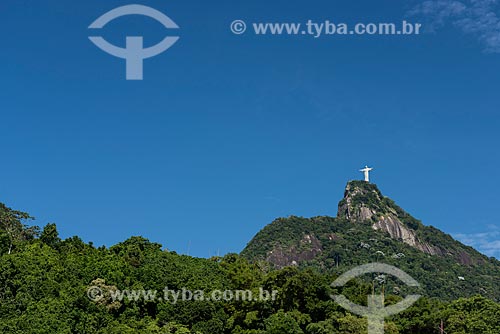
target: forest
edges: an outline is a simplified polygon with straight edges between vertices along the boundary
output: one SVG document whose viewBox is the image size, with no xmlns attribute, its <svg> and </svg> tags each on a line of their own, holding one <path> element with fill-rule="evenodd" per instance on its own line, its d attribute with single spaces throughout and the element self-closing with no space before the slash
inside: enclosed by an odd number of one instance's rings
<svg viewBox="0 0 500 334">
<path fill-rule="evenodd" d="M 339 275 L 333 271 L 321 271 L 314 267 L 292 266 L 276 268 L 262 260 L 253 261 L 242 255 L 233 254 L 205 259 L 179 255 L 141 237 L 134 237 L 111 247 L 96 247 L 74 236 L 63 240 L 59 237 L 56 225 L 48 224 L 42 228 L 31 225 L 30 214 L 13 210 L 0 204 L 0 333 L 17 334 L 165 334 L 169 333 L 238 334 L 357 334 L 367 333 L 367 321 L 347 311 L 334 302 L 330 295 L 341 293 L 359 305 L 366 305 L 369 294 L 384 293 L 386 305 L 397 303 L 405 296 L 389 282 L 374 280 L 370 277 L 353 280 L 342 288 L 334 288 L 331 284 Z M 500 334 L 500 304 L 480 294 L 457 298 L 436 297 L 424 292 L 423 297 L 407 310 L 385 320 L 385 333 L 418 334 L 441 333 L 441 323 L 446 334 Z M 145 298 L 125 298 L 113 301 L 112 292 L 119 290 L 163 290 L 167 287 L 173 291 L 187 289 L 207 292 L 218 290 L 249 290 L 258 295 L 261 290 L 278 291 L 274 300 L 183 301 L 149 300 Z M 90 298 L 88 290 L 98 286 L 103 295 L 97 299 Z"/>
</svg>

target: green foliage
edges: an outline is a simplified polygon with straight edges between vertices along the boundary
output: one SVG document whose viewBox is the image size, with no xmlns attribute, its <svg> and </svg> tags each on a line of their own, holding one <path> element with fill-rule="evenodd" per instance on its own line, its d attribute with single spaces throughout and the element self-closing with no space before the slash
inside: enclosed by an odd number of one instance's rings
<svg viewBox="0 0 500 334">
<path fill-rule="evenodd" d="M 396 265 L 414 275 L 429 295 L 441 295 L 441 299 L 423 298 L 406 311 L 386 320 L 385 334 L 412 334 L 435 333 L 442 319 L 447 333 L 500 334 L 500 304 L 483 296 L 468 296 L 481 289 L 494 294 L 499 290 L 496 262 L 490 261 L 477 266 L 461 266 L 451 258 L 431 257 L 373 230 L 366 224 L 354 225 L 347 220 L 327 217 L 279 219 L 264 229 L 244 251 L 244 256 L 229 254 L 222 258 L 200 259 L 161 250 L 162 246 L 141 237 L 133 237 L 110 248 L 96 248 L 77 237 L 60 240 L 55 224 L 47 224 L 38 238 L 36 231 L 23 223 L 30 216 L 0 205 L 2 223 L 0 233 L 0 333 L 25 334 L 305 334 L 367 334 L 367 320 L 353 315 L 335 303 L 330 295 L 341 293 L 357 304 L 366 305 L 368 294 L 384 291 L 387 304 L 398 302 L 407 291 L 396 281 L 388 280 L 381 285 L 375 285 L 372 275 L 351 281 L 343 288 L 332 288 L 331 284 L 338 275 L 354 265 L 368 262 L 381 261 Z M 182 301 L 173 303 L 162 300 L 126 299 L 119 301 L 113 300 L 112 292 L 138 289 L 163 291 L 166 287 L 172 290 L 201 290 L 208 293 L 214 290 L 251 290 L 256 296 L 261 289 L 278 292 L 274 300 L 216 301 Z M 307 235 L 316 237 L 323 247 L 316 258 L 291 267 L 273 268 L 265 262 L 265 257 L 277 244 L 308 252 L 316 246 L 303 240 Z M 430 229 L 419 227 L 419 233 L 451 247 L 460 247 L 448 236 L 443 236 Z M 102 290 L 102 298 L 91 300 L 86 293 L 91 286 Z M 395 260 L 391 255 L 403 252 L 406 256 Z M 372 244 L 370 248 L 359 247 L 361 241 Z M 467 277 L 466 282 L 456 280 L 457 275 Z M 467 296 L 451 302 L 452 297 L 461 295 Z M 478 279 L 472 277 L 472 273 L 479 273 Z"/>
<path fill-rule="evenodd" d="M 18 245 L 22 244 L 23 241 L 31 240 L 38 235 L 39 228 L 36 226 L 29 227 L 23 222 L 33 219 L 29 214 L 19 211 L 14 210 L 0 203 L 0 241 L 2 241 L 0 248 L 0 254 L 6 253 L 10 254 L 15 250 Z"/>
<path fill-rule="evenodd" d="M 428 296 L 448 300 L 480 294 L 496 301 L 500 300 L 500 262 L 486 257 L 470 247 L 463 245 L 448 235 L 431 226 L 427 227 L 407 213 L 390 199 L 382 195 L 376 185 L 362 181 L 352 181 L 347 185 L 346 196 L 339 204 L 339 217 L 315 217 L 310 219 L 299 217 L 279 218 L 261 230 L 250 242 L 242 252 L 242 256 L 255 263 L 266 261 L 277 263 L 276 268 L 296 263 L 302 268 L 310 268 L 326 274 L 339 274 L 355 266 L 372 262 L 384 262 L 396 266 L 409 274 L 422 284 L 422 293 Z M 347 203 L 348 197 L 352 211 L 368 208 L 377 214 L 371 219 L 377 220 L 382 216 L 393 215 L 415 234 L 418 241 L 423 245 L 432 245 L 438 254 L 430 255 L 397 239 L 392 238 L 389 234 L 373 229 L 371 222 L 351 221 L 343 211 Z M 388 288 L 398 290 L 402 288 L 397 282 L 388 282 Z M 317 240 L 316 244 L 308 241 L 313 239 Z M 465 280 L 457 279 L 464 276 Z"/>
<path fill-rule="evenodd" d="M 286 314 L 283 310 L 279 310 L 279 311 L 268 318 L 265 322 L 266 334 L 281 334 L 285 333 L 292 334 L 304 334 L 293 314 L 287 313 Z"/>
<path fill-rule="evenodd" d="M 57 228 L 55 224 L 47 224 L 44 228 L 40 236 L 40 241 L 41 241 L 49 246 L 53 248 L 55 248 L 60 244 L 61 240 L 58 233 Z"/>
</svg>

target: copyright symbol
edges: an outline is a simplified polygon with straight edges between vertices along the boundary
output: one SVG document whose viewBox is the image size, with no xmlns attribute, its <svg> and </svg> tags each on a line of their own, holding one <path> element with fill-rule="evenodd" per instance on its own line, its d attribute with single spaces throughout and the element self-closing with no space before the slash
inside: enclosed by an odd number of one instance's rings
<svg viewBox="0 0 500 334">
<path fill-rule="evenodd" d="M 89 288 L 88 287 L 87 294 L 88 298 L 92 301 L 96 302 L 100 301 L 103 297 L 103 293 L 101 289 L 99 287 L 93 286 Z"/>
<path fill-rule="evenodd" d="M 231 31 L 235 34 L 239 35 L 244 33 L 246 31 L 247 27 L 246 23 L 244 21 L 240 20 L 236 20 L 231 23 Z"/>
</svg>

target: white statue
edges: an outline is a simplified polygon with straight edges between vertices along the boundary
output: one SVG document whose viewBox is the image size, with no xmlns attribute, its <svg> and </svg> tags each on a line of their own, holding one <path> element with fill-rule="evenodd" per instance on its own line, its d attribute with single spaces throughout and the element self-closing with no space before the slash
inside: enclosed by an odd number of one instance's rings
<svg viewBox="0 0 500 334">
<path fill-rule="evenodd" d="M 371 170 L 372 172 L 373 168 L 369 168 L 367 165 L 365 168 L 359 171 L 364 173 L 364 177 L 366 182 L 370 182 L 369 175 L 369 174 Z"/>
</svg>

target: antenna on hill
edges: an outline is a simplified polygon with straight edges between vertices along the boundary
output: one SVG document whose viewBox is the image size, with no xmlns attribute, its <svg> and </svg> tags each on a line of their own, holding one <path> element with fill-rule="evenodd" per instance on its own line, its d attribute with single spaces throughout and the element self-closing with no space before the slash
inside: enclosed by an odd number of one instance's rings
<svg viewBox="0 0 500 334">
<path fill-rule="evenodd" d="M 189 240 L 188 245 L 187 252 L 188 257 L 190 253 L 191 241 L 192 240 Z"/>
</svg>

